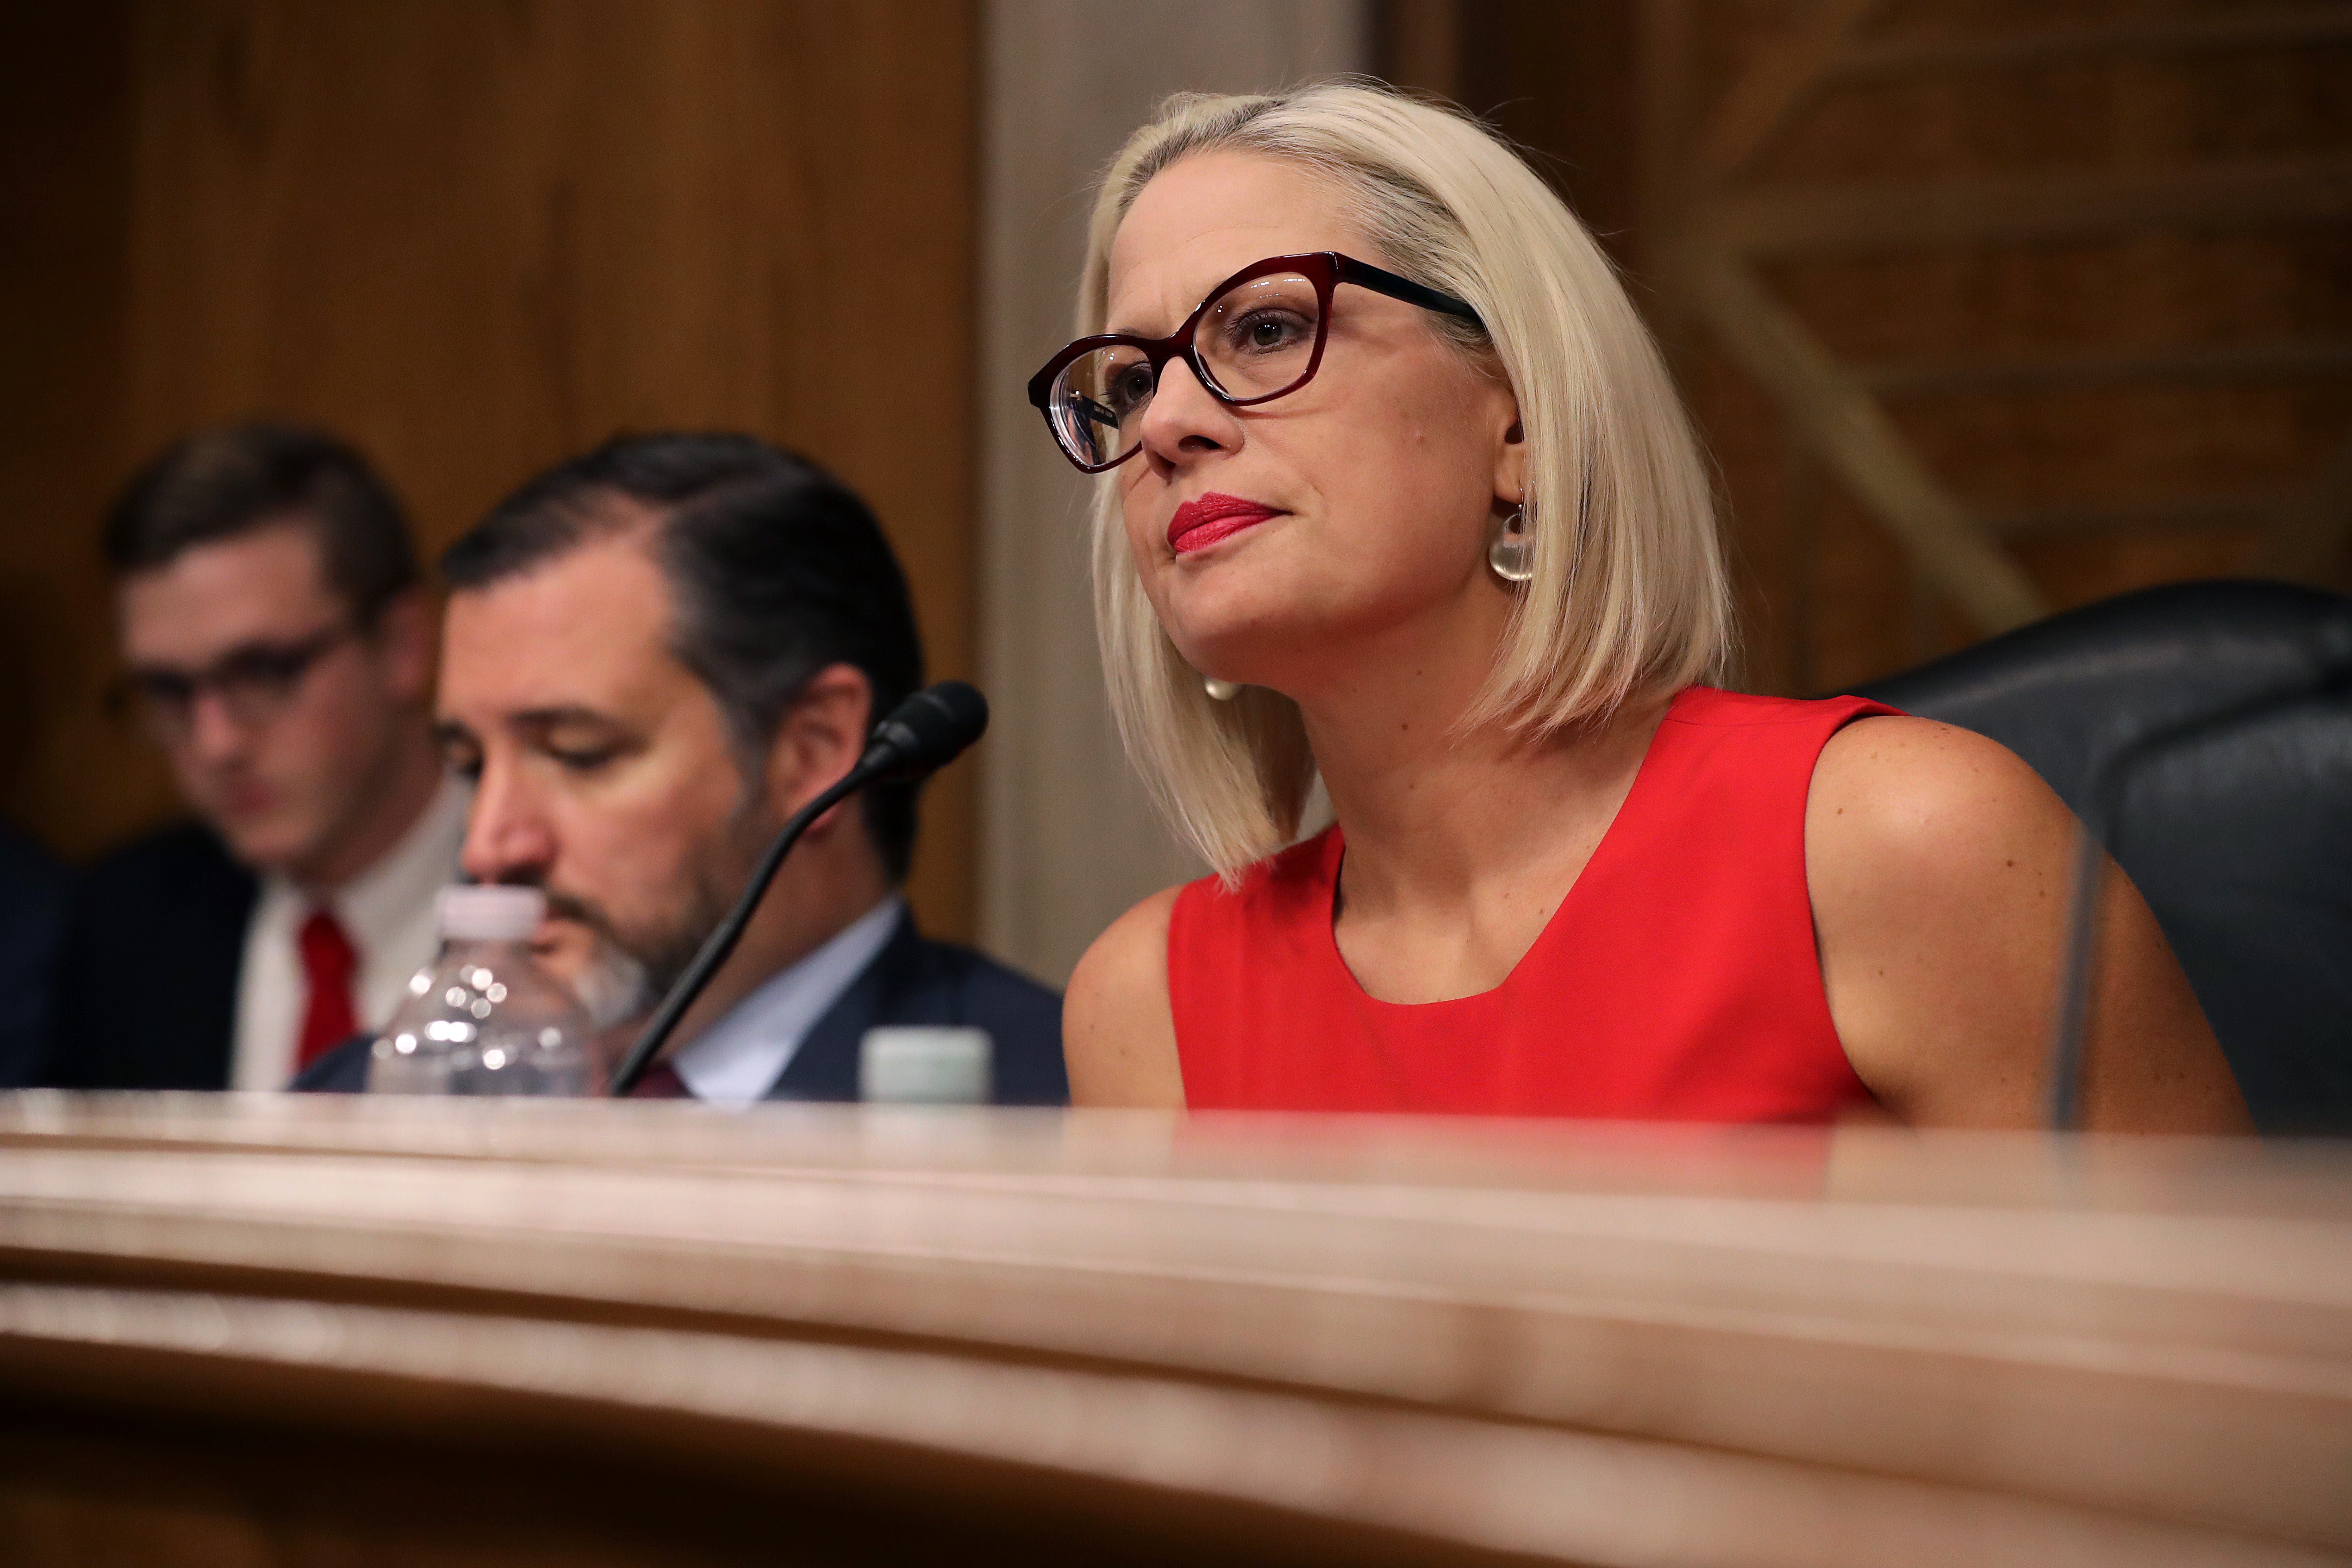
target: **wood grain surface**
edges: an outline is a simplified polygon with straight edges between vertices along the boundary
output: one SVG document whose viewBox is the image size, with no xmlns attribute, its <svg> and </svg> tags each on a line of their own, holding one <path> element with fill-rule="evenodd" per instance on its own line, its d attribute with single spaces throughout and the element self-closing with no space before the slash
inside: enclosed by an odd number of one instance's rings
<svg viewBox="0 0 2352 1568">
<path fill-rule="evenodd" d="M 773 1561 L 805 1518 L 814 1561 L 912 1562 L 929 1531 L 987 1558 L 1080 1553 L 1302 1562 L 1533 1560 L 1615 1563 L 2319 1563 L 2352 1558 L 2352 1163 L 2335 1149 L 1898 1134 L 1669 1131 L 1630 1128 L 780 1108 L 738 1116 L 680 1106 L 394 1103 L 21 1095 L 0 1104 L 0 1556 L 33 1563 L 98 1563 L 124 1531 L 193 1542 L 213 1529 L 257 1543 L 244 1558 L 173 1546 L 151 1561 L 329 1561 L 391 1509 L 411 1544 L 361 1561 L 418 1562 L 488 1521 L 552 1562 Z"/>
</svg>

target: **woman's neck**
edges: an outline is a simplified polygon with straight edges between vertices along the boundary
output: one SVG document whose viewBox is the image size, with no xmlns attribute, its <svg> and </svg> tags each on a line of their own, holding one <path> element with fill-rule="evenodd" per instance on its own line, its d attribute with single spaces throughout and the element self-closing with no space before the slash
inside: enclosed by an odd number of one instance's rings
<svg viewBox="0 0 2352 1568">
<path fill-rule="evenodd" d="M 1471 659 L 1423 649 L 1431 657 L 1364 660 L 1355 668 L 1381 674 L 1336 683 L 1300 703 L 1309 740 L 1348 846 L 1346 892 L 1350 912 L 1377 916 L 1401 907 L 1451 903 L 1569 859 L 1570 879 L 1622 803 L 1667 703 L 1664 696 L 1633 700 L 1602 721 L 1534 741 L 1517 736 L 1498 723 L 1458 729 L 1491 669 L 1491 652 L 1474 644 Z"/>
</svg>

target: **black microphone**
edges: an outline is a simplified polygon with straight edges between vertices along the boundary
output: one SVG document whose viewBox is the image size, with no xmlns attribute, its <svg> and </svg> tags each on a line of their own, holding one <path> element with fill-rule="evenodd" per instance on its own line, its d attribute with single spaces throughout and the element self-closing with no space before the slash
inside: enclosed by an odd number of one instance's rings
<svg viewBox="0 0 2352 1568">
<path fill-rule="evenodd" d="M 609 1091 L 615 1098 L 628 1095 L 657 1056 L 680 1020 L 733 951 L 790 850 L 812 823 L 844 798 L 870 784 L 912 784 L 949 763 L 980 738 L 988 724 L 988 706 L 981 691 L 963 682 L 950 679 L 914 693 L 875 727 L 859 763 L 792 817 L 767 848 L 733 908 L 703 944 L 610 1079 Z"/>
<path fill-rule="evenodd" d="M 876 726 L 867 749 L 852 776 L 865 774 L 865 782 L 890 784 L 912 782 L 946 764 L 982 736 L 989 721 L 988 702 L 979 690 L 967 683 L 950 679 L 916 692 Z"/>
<path fill-rule="evenodd" d="M 2097 958 L 2105 863 L 2122 840 L 2121 810 L 2126 787 L 2141 768 L 2176 747 L 2296 707 L 2326 689 L 2347 671 L 2327 667 L 2290 688 L 2266 688 L 2237 702 L 2157 727 L 2129 739 L 2094 768 L 2084 796 L 2072 879 L 2059 1004 L 2050 1050 L 2049 1121 L 2053 1131 L 2074 1131 L 2080 1116 L 2081 1080 Z"/>
</svg>

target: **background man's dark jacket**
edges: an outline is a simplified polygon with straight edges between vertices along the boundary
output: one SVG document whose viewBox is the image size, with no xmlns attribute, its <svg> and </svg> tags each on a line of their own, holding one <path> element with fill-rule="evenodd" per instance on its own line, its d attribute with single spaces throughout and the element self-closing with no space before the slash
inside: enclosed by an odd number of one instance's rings
<svg viewBox="0 0 2352 1568">
<path fill-rule="evenodd" d="M 766 1097 L 772 1100 L 854 1101 L 858 1099 L 859 1047 L 866 1029 L 879 1026 L 971 1026 L 985 1029 L 992 1037 L 993 1100 L 1000 1104 L 1056 1105 L 1067 1103 L 1068 1089 L 1061 1048 L 1059 995 L 972 950 L 920 937 L 910 916 L 902 915 L 887 944 L 810 1032 Z M 358 1093 L 364 1086 L 369 1039 L 362 1037 L 338 1047 L 296 1080 L 298 1090 Z"/>
<path fill-rule="evenodd" d="M 230 1082 L 236 997 L 247 927 L 259 885 L 207 828 L 189 825 L 163 830 L 120 850 L 84 873 L 68 896 L 58 960 L 48 1050 L 36 1078 L 39 1083 L 67 1088 L 221 1089 Z"/>
<path fill-rule="evenodd" d="M 69 880 L 67 872 L 30 838 L 0 825 L 0 1089 L 32 1083 L 43 1066 L 49 1035 L 57 950 L 61 934 Z"/>
</svg>

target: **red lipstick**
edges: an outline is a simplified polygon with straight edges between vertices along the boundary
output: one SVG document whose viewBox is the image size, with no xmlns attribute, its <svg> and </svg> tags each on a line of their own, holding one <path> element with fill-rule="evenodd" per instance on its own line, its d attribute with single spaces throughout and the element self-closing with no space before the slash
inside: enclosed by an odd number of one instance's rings
<svg viewBox="0 0 2352 1568">
<path fill-rule="evenodd" d="M 1213 492 L 1180 505 L 1172 517 L 1167 534 L 1171 550 L 1179 555 L 1210 546 L 1244 530 L 1285 513 L 1281 510 L 1235 497 Z"/>
</svg>

